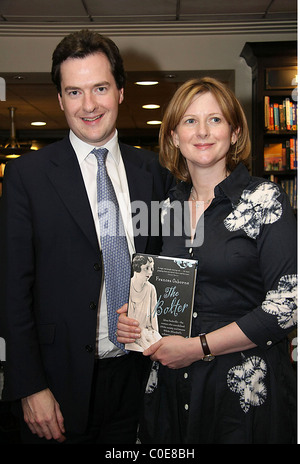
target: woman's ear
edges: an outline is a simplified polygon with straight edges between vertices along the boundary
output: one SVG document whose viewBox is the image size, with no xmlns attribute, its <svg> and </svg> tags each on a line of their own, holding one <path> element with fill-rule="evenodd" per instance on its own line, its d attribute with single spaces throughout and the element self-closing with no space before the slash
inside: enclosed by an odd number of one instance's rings
<svg viewBox="0 0 300 464">
<path fill-rule="evenodd" d="M 172 130 L 171 133 L 172 138 L 174 146 L 178 148 L 179 148 L 179 140 L 178 136 L 176 132 Z"/>
<path fill-rule="evenodd" d="M 239 127 L 236 131 L 232 132 L 231 137 L 231 144 L 233 145 L 237 142 L 239 133 L 240 132 L 240 128 Z"/>
</svg>

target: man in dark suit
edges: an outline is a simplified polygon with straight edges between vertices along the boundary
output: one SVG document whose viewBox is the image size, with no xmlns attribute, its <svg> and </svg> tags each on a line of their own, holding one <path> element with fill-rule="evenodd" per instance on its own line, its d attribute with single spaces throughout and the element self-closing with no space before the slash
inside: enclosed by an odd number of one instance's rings
<svg viewBox="0 0 300 464">
<path fill-rule="evenodd" d="M 6 167 L 1 210 L 1 292 L 7 350 L 4 399 L 21 403 L 24 420 L 21 429 L 24 442 L 109 443 L 134 443 L 144 376 L 147 366 L 144 358 L 136 353 L 126 353 L 108 338 L 104 277 L 104 271 L 101 256 L 101 240 L 97 215 L 97 160 L 91 152 L 93 148 L 104 147 L 108 150 L 106 166 L 117 196 L 126 232 L 127 244 L 131 255 L 134 251 L 159 254 L 162 241 L 158 233 L 151 235 L 151 204 L 156 205 L 164 199 L 173 181 L 170 175 L 160 167 L 155 154 L 118 143 L 116 124 L 119 104 L 123 101 L 125 80 L 122 60 L 116 46 L 110 39 L 89 31 L 80 31 L 64 38 L 53 53 L 52 78 L 58 89 L 59 104 L 64 112 L 70 128 L 69 136 L 36 152 L 24 155 Z M 138 235 L 133 226 L 131 205 L 137 200 L 148 207 L 142 234 Z"/>
</svg>

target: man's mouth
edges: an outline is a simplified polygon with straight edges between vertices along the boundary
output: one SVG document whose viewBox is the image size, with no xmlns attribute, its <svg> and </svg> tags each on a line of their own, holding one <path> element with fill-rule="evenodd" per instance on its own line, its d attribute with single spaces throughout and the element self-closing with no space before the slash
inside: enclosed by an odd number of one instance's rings
<svg viewBox="0 0 300 464">
<path fill-rule="evenodd" d="M 89 122 L 93 122 L 97 120 L 102 118 L 103 114 L 101 114 L 101 115 L 93 117 L 94 118 L 83 117 L 82 120 Z"/>
</svg>

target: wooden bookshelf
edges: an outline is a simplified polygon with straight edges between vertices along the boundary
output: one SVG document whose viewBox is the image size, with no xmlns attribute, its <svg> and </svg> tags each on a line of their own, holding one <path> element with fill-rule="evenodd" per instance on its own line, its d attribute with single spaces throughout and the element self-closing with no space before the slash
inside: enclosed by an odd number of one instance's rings
<svg viewBox="0 0 300 464">
<path fill-rule="evenodd" d="M 297 132 L 297 116 L 298 112 L 297 103 L 297 41 L 283 41 L 281 42 L 246 42 L 240 55 L 252 69 L 252 171 L 253 175 L 267 178 L 281 184 L 288 194 L 293 208 L 297 210 L 297 161 L 298 155 Z"/>
</svg>

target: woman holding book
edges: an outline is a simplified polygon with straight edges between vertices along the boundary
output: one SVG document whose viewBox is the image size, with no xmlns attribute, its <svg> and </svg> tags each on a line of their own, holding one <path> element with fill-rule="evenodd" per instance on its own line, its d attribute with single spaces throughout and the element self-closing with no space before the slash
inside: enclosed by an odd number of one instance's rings
<svg viewBox="0 0 300 464">
<path fill-rule="evenodd" d="M 163 216 L 165 220 L 172 208 L 172 201 L 188 202 L 190 212 L 188 225 L 181 236 L 174 233 L 164 237 L 163 255 L 198 259 L 198 269 L 191 339 L 176 336 L 164 337 L 142 353 L 152 358 L 157 377 L 145 394 L 144 409 L 140 427 L 140 439 L 142 443 L 265 444 L 296 443 L 296 399 L 295 376 L 290 358 L 287 336 L 296 325 L 296 223 L 287 196 L 279 186 L 261 178 L 252 177 L 246 168 L 250 154 L 250 144 L 247 123 L 241 106 L 232 92 L 220 82 L 210 78 L 190 80 L 177 90 L 165 113 L 160 133 L 160 162 L 171 171 L 179 181 L 176 187 L 170 191 Z M 118 328 L 118 340 L 123 343 L 140 335 L 137 322 L 127 317 L 122 307 Z M 204 223 L 198 219 L 203 211 Z M 198 208 L 199 201 L 204 208 Z"/>
</svg>

